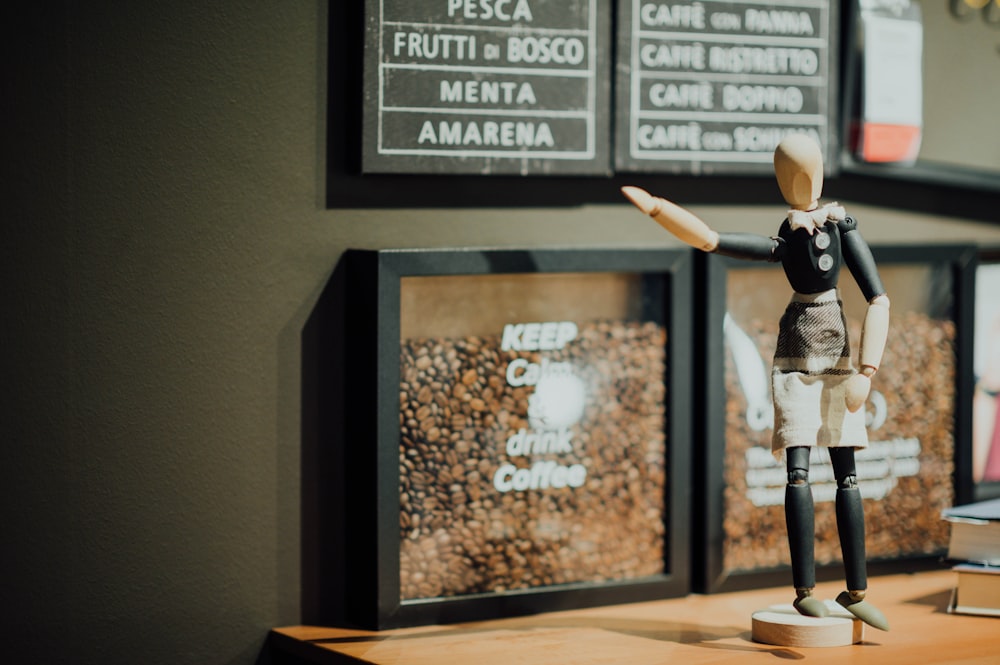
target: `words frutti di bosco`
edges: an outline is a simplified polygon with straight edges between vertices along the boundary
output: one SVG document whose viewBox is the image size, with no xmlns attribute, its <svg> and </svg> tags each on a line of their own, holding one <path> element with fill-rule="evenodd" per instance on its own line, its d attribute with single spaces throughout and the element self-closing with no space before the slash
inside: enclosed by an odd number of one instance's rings
<svg viewBox="0 0 1000 665">
<path fill-rule="evenodd" d="M 508 35 L 500 41 L 487 41 L 483 35 L 424 31 L 394 31 L 390 38 L 392 58 L 441 63 L 501 63 L 507 65 L 547 65 L 566 68 L 586 67 L 588 55 L 587 41 L 575 35 Z M 437 145 L 553 148 L 557 144 L 552 128 L 546 121 L 428 121 L 421 124 L 417 144 L 426 146 Z M 539 102 L 535 87 L 528 79 L 499 80 L 478 78 L 440 80 L 438 101 L 445 105 L 489 105 L 495 107 L 531 108 Z M 467 24 L 474 22 L 530 24 L 536 20 L 529 0 L 446 0 L 446 14 L 449 19 L 461 19 Z"/>
</svg>

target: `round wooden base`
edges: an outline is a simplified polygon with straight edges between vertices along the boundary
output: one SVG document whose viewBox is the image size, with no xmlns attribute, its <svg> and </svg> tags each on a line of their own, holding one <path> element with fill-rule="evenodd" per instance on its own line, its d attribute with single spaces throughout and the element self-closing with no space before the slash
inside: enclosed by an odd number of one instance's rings
<svg viewBox="0 0 1000 665">
<path fill-rule="evenodd" d="M 864 623 L 852 615 L 833 601 L 825 601 L 831 613 L 825 618 L 808 617 L 799 614 L 791 604 L 774 606 L 755 612 L 752 616 L 752 639 L 757 642 L 779 646 L 800 647 L 827 647 L 846 646 L 863 641 Z"/>
</svg>

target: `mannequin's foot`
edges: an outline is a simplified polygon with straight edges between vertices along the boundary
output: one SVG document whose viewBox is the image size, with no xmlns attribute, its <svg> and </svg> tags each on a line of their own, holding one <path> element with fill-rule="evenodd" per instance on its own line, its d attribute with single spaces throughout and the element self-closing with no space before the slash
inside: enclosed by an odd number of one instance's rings
<svg viewBox="0 0 1000 665">
<path fill-rule="evenodd" d="M 807 588 L 805 589 L 796 589 L 797 598 L 793 602 L 793 606 L 801 615 L 820 618 L 827 616 L 829 612 L 827 607 L 824 602 L 816 598 L 812 595 L 813 589 Z"/>
<path fill-rule="evenodd" d="M 840 593 L 835 601 L 865 623 L 875 628 L 886 631 L 890 630 L 887 619 L 881 611 L 873 605 L 865 600 L 865 590 L 858 591 L 845 591 Z"/>
</svg>

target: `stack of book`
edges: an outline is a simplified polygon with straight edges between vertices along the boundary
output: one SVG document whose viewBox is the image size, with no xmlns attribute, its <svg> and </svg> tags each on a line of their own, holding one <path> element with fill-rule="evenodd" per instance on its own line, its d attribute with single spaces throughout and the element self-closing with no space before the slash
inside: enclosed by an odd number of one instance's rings
<svg viewBox="0 0 1000 665">
<path fill-rule="evenodd" d="M 953 569 L 957 574 L 958 580 L 948 611 L 956 613 L 1000 616 L 1000 498 L 947 509 L 943 513 L 943 518 L 950 522 L 951 530 L 948 553 L 948 558 L 957 562 Z"/>
</svg>

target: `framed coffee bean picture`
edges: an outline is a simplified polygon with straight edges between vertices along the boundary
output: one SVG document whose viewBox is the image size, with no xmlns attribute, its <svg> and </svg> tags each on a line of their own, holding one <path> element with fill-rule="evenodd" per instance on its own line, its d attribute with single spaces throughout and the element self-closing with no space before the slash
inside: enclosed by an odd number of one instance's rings
<svg viewBox="0 0 1000 665">
<path fill-rule="evenodd" d="M 691 292 L 692 254 L 687 250 L 550 250 L 349 251 L 345 256 L 346 400 L 344 522 L 347 555 L 344 612 L 351 623 L 371 628 L 454 622 L 682 595 L 689 591 Z"/>
<path fill-rule="evenodd" d="M 935 565 L 947 548 L 948 530 L 940 511 L 972 496 L 970 486 L 961 480 L 969 455 L 969 391 L 972 280 L 975 251 L 968 247 L 899 247 L 872 247 L 882 281 L 891 301 L 889 332 L 883 358 L 865 406 L 868 447 L 856 451 L 857 474 L 864 505 L 869 574 Z M 704 493 L 694 520 L 705 529 L 697 537 L 705 552 L 693 574 L 695 589 L 712 592 L 792 583 L 784 507 L 786 472 L 783 457 L 772 453 L 773 411 L 771 392 L 771 365 L 778 336 L 778 323 L 792 294 L 783 271 L 777 264 L 755 263 L 709 256 L 704 265 L 710 306 L 706 314 L 705 446 L 696 462 Z M 836 486 L 828 452 L 817 446 L 811 453 L 809 476 L 815 503 L 815 558 L 818 579 L 841 579 L 843 572 L 834 505 Z M 845 267 L 840 278 L 839 296 L 843 304 L 853 364 L 857 366 L 858 344 L 866 310 L 864 298 Z"/>
</svg>

